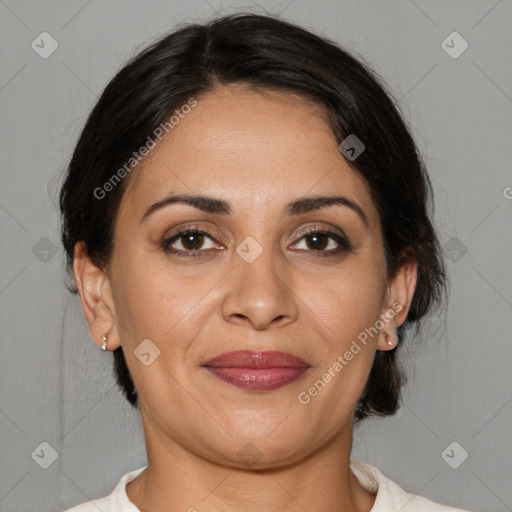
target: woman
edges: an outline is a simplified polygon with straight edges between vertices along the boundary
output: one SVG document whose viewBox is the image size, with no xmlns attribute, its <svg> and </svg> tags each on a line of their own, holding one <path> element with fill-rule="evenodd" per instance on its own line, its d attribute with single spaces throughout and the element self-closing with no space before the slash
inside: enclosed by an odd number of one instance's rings
<svg viewBox="0 0 512 512">
<path fill-rule="evenodd" d="M 91 114 L 76 146 L 61 193 L 63 242 L 93 339 L 105 350 L 114 352 L 116 377 L 128 401 L 141 410 L 149 464 L 123 476 L 110 496 L 74 507 L 72 511 L 256 510 L 273 511 L 448 511 L 457 510 L 408 493 L 372 466 L 350 459 L 353 423 L 373 414 L 392 415 L 398 407 L 403 377 L 396 359 L 408 328 L 415 325 L 442 298 L 445 278 L 438 241 L 427 211 L 431 187 L 412 139 L 397 110 L 371 71 L 333 43 L 274 18 L 240 14 L 182 28 L 152 45 L 126 65 L 109 84 Z"/>
</svg>

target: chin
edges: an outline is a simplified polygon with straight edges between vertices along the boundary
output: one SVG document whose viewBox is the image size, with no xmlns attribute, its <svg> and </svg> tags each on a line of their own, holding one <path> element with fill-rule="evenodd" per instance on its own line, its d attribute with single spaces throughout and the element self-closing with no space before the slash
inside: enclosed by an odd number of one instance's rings
<svg viewBox="0 0 512 512">
<path fill-rule="evenodd" d="M 299 431 L 295 429 L 296 436 L 291 434 L 292 430 L 288 428 L 286 432 L 281 432 L 277 434 L 270 429 L 263 431 L 254 431 L 250 434 L 238 432 L 237 435 L 233 432 L 233 437 L 226 440 L 229 444 L 222 447 L 218 445 L 212 447 L 213 451 L 222 459 L 221 463 L 230 466 L 254 470 L 260 470 L 280 467 L 297 462 L 306 457 L 315 449 L 316 445 L 313 440 L 309 441 L 302 435 L 297 435 Z"/>
</svg>

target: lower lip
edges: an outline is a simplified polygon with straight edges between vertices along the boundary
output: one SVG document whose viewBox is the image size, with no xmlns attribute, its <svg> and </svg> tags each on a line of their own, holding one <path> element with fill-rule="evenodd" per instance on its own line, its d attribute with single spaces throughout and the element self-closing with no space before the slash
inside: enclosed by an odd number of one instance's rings
<svg viewBox="0 0 512 512">
<path fill-rule="evenodd" d="M 268 391 L 280 388 L 293 382 L 299 379 L 304 375 L 308 368 L 295 368 L 289 367 L 267 368 L 220 367 L 206 367 L 212 374 L 224 381 L 232 384 L 244 390 L 263 391 Z"/>
</svg>

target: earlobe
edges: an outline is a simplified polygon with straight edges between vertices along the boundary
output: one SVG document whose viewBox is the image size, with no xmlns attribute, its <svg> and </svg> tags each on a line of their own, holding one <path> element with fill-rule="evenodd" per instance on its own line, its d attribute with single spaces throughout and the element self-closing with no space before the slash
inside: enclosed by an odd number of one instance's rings
<svg viewBox="0 0 512 512">
<path fill-rule="evenodd" d="M 383 314 L 385 315 L 381 315 L 383 326 L 380 331 L 379 336 L 377 342 L 377 350 L 387 351 L 392 350 L 397 346 L 399 341 L 398 337 L 397 328 L 397 322 L 394 316 Z"/>
<path fill-rule="evenodd" d="M 94 264 L 87 253 L 85 242 L 76 242 L 74 250 L 73 274 L 80 296 L 85 317 L 89 325 L 91 336 L 100 347 L 103 343 L 103 336 L 108 337 L 108 349 L 112 350 L 120 346 L 117 334 L 117 330 L 112 328 L 116 325 L 116 319 L 109 279 L 105 271 Z"/>
</svg>

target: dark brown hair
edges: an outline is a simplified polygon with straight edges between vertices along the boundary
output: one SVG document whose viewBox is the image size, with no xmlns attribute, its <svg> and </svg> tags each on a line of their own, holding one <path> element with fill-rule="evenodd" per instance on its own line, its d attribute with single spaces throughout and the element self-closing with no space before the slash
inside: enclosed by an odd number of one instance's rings
<svg viewBox="0 0 512 512">
<path fill-rule="evenodd" d="M 89 116 L 74 150 L 61 191 L 62 239 L 67 256 L 68 271 L 72 269 L 74 245 L 80 241 L 85 242 L 89 256 L 98 267 L 106 269 L 111 255 L 114 224 L 121 199 L 129 180 L 128 174 L 102 198 L 96 193 L 133 154 L 149 140 L 154 140 L 154 131 L 191 97 L 198 98 L 218 85 L 243 84 L 256 91 L 275 90 L 295 94 L 321 107 L 337 140 L 342 141 L 351 133 L 365 144 L 365 151 L 350 164 L 366 181 L 380 216 L 389 277 L 393 276 L 407 258 L 413 255 L 417 263 L 418 281 L 407 320 L 398 330 L 400 342 L 393 351 L 377 351 L 367 384 L 356 408 L 355 417 L 361 419 L 372 414 L 389 415 L 396 411 L 405 377 L 396 358 L 408 327 L 417 323 L 443 296 L 445 276 L 438 240 L 430 219 L 431 187 L 422 159 L 395 103 L 374 72 L 335 43 L 287 22 L 271 17 L 249 14 L 237 14 L 219 18 L 204 24 L 187 25 L 163 37 L 129 61 L 108 84 Z M 114 365 L 118 384 L 131 404 L 137 406 L 137 393 L 120 346 L 114 352 Z"/>
</svg>

